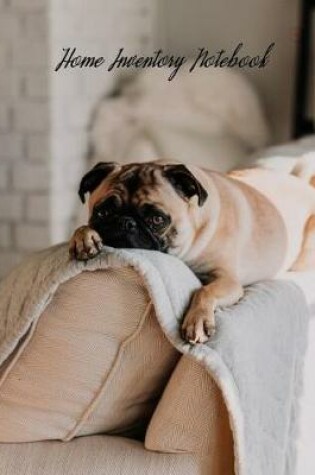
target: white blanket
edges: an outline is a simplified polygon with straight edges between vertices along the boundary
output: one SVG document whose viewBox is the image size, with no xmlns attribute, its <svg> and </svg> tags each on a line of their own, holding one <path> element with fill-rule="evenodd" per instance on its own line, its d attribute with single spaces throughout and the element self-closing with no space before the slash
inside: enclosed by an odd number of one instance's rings
<svg viewBox="0 0 315 475">
<path fill-rule="evenodd" d="M 68 257 L 67 245 L 63 244 L 36 254 L 23 263 L 0 283 L 0 364 L 7 358 L 32 325 L 40 316 L 60 284 L 83 271 L 91 271 L 115 266 L 132 266 L 142 275 L 152 298 L 161 327 L 173 345 L 180 351 L 198 360 L 210 373 L 221 389 L 228 409 L 234 438 L 236 475 L 293 475 L 295 462 L 294 443 L 296 437 L 298 408 L 297 400 L 301 390 L 301 380 L 303 357 L 306 346 L 308 312 L 303 295 L 299 288 L 291 282 L 273 281 L 261 283 L 248 288 L 244 299 L 237 305 L 217 312 L 218 331 L 215 337 L 206 345 L 191 346 L 182 341 L 179 334 L 179 325 L 193 292 L 200 287 L 200 283 L 191 271 L 180 261 L 171 256 L 149 251 L 106 249 L 101 255 L 86 263 L 70 261 Z"/>
</svg>

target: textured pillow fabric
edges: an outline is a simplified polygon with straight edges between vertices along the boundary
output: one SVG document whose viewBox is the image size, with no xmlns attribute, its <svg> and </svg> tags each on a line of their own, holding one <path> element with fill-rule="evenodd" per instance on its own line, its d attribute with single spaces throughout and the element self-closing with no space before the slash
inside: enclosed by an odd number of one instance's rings
<svg viewBox="0 0 315 475">
<path fill-rule="evenodd" d="M 168 453 L 196 453 L 207 457 L 209 461 L 208 472 L 212 475 L 234 475 L 233 440 L 226 407 L 221 393 L 214 381 L 205 369 L 195 361 L 183 355 L 174 371 L 149 424 L 145 439 L 145 447 L 150 450 Z"/>
<path fill-rule="evenodd" d="M 75 436 L 105 432 L 125 433 L 131 430 L 140 422 L 144 424 L 150 418 L 156 402 L 178 358 L 178 354 L 164 336 L 156 320 L 152 304 L 139 275 L 129 267 L 102 271 L 84 272 L 61 285 L 41 316 L 37 324 L 30 332 L 0 373 L 0 442 L 21 442 L 51 439 L 69 440 Z"/>
<path fill-rule="evenodd" d="M 53 441 L 22 444 L 0 444 L 0 475 L 211 475 L 207 469 L 208 460 L 201 460 L 198 456 L 187 454 L 179 456 L 171 454 L 160 454 L 145 450 L 141 442 L 123 437 L 101 435 L 77 438 L 68 443 Z"/>
</svg>

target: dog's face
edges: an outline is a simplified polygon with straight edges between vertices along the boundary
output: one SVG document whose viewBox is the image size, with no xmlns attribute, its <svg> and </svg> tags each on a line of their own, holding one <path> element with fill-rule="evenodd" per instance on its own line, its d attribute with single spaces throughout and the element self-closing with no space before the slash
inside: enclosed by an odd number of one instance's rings
<svg viewBox="0 0 315 475">
<path fill-rule="evenodd" d="M 89 204 L 89 225 L 99 233 L 105 245 L 121 248 L 138 248 L 162 251 L 180 255 L 193 240 L 195 228 L 193 216 L 196 209 L 202 206 L 207 198 L 207 193 L 200 183 L 184 165 L 163 165 L 157 162 L 152 162 L 137 164 L 132 164 L 121 166 L 112 162 L 102 162 L 97 165 L 82 178 L 79 191 L 80 198 L 84 202 L 86 193 L 90 193 Z"/>
</svg>

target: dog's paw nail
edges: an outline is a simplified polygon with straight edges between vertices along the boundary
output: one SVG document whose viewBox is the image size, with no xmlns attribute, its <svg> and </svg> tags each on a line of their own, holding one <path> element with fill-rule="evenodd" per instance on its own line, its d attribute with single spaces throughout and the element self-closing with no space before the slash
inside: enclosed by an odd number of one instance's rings
<svg viewBox="0 0 315 475">
<path fill-rule="evenodd" d="M 191 344 L 195 344 L 197 339 L 197 335 L 196 335 L 194 326 L 192 325 L 182 329 L 182 338 L 186 341 Z"/>
<path fill-rule="evenodd" d="M 205 343 L 214 335 L 215 331 L 215 326 L 211 323 L 204 322 L 203 328 L 195 322 L 183 327 L 181 333 L 183 339 L 192 345 L 203 343 Z"/>
<path fill-rule="evenodd" d="M 198 342 L 197 338 L 193 338 L 195 339 L 188 339 L 187 342 L 191 345 L 196 345 Z"/>
<path fill-rule="evenodd" d="M 206 335 L 206 336 L 210 338 L 210 337 L 214 336 L 214 335 L 216 331 L 215 325 L 214 325 L 210 323 L 205 322 L 204 325 L 204 331 Z"/>
</svg>

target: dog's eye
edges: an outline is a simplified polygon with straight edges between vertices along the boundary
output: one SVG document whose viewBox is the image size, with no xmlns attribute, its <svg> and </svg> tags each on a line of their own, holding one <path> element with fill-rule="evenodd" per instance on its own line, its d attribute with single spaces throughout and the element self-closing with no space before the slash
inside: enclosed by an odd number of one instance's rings
<svg viewBox="0 0 315 475">
<path fill-rule="evenodd" d="M 164 223 L 164 218 L 160 215 L 156 215 L 152 217 L 152 223 L 157 226 L 158 226 Z"/>
<path fill-rule="evenodd" d="M 120 206 L 120 202 L 118 197 L 115 195 L 111 196 L 106 201 L 100 204 L 95 210 L 97 217 L 101 219 L 112 217 L 115 213 L 116 214 Z"/>
<path fill-rule="evenodd" d="M 110 210 L 106 209 L 102 209 L 104 210 L 100 210 L 97 212 L 97 216 L 100 218 L 105 218 L 109 217 L 111 213 L 110 214 Z"/>
<path fill-rule="evenodd" d="M 154 215 L 146 218 L 146 221 L 149 226 L 157 228 L 161 227 L 164 225 L 164 221 L 165 221 L 162 215 Z"/>
</svg>

